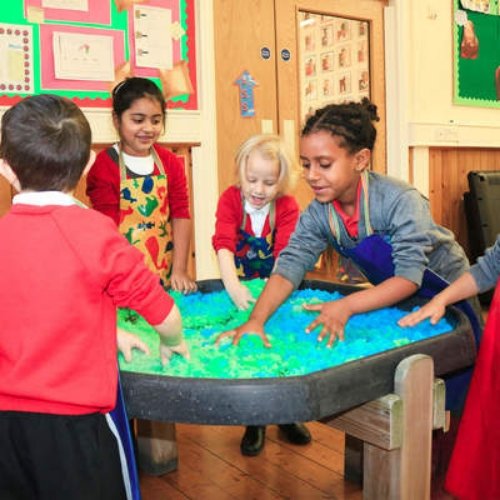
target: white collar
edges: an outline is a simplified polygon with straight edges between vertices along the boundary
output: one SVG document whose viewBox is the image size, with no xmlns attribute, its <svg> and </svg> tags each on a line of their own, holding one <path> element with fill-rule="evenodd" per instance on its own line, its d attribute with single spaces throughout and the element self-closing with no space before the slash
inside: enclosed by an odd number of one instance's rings
<svg viewBox="0 0 500 500">
<path fill-rule="evenodd" d="M 27 192 L 20 192 L 13 197 L 12 204 L 21 204 L 41 206 L 54 205 L 68 206 L 78 204 L 78 203 L 71 195 L 58 191 L 31 191 Z"/>
<path fill-rule="evenodd" d="M 251 205 L 247 200 L 245 200 L 244 205 L 244 209 L 247 214 L 252 215 L 261 216 L 265 216 L 269 213 L 270 207 L 270 203 L 268 203 L 262 207 L 260 208 L 256 208 Z"/>
</svg>

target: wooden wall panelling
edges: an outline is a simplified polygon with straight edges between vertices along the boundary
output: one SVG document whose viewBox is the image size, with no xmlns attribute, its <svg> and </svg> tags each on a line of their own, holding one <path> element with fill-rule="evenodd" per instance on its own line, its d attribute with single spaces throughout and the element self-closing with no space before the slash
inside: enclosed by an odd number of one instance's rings
<svg viewBox="0 0 500 500">
<path fill-rule="evenodd" d="M 0 175 L 0 216 L 4 215 L 9 209 L 11 205 L 12 193 L 12 189 L 10 184 L 6 181 L 4 177 Z"/>
<path fill-rule="evenodd" d="M 469 252 L 468 234 L 463 201 L 463 194 L 469 190 L 467 175 L 469 171 L 487 171 L 500 170 L 500 149 L 486 148 L 429 148 L 429 196 L 432 214 L 436 222 L 448 228 L 453 231 L 459 243 Z"/>
</svg>

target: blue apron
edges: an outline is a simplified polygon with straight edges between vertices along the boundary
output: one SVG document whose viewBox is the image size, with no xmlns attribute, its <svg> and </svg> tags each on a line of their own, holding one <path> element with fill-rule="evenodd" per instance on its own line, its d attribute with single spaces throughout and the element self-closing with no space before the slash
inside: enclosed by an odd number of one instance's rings
<svg viewBox="0 0 500 500">
<path fill-rule="evenodd" d="M 336 250 L 342 255 L 350 259 L 354 262 L 373 285 L 377 285 L 394 276 L 394 265 L 392 257 L 392 246 L 380 236 L 372 233 L 371 225 L 369 220 L 367 196 L 367 179 L 362 177 L 365 206 L 364 215 L 368 236 L 354 247 L 349 249 L 340 246 L 336 240 Z M 446 385 L 446 409 L 460 412 L 463 406 L 473 369 L 467 368 L 452 375 L 443 377 Z M 430 299 L 450 284 L 434 272 L 427 268 L 424 273 L 422 283 L 416 295 L 423 298 Z M 472 307 L 467 301 L 461 301 L 454 305 L 467 315 L 472 327 L 477 345 L 478 347 L 482 331 L 479 319 Z M 337 215 L 334 211 L 333 206 L 330 206 L 330 224 L 334 237 L 338 226 Z"/>
<path fill-rule="evenodd" d="M 274 266 L 275 260 L 273 253 L 274 241 L 274 233 L 275 205 L 273 200 L 270 204 L 269 216 L 269 220 L 271 231 L 267 237 L 259 237 L 249 234 L 245 229 L 247 218 L 247 214 L 244 210 L 242 223 L 238 233 L 238 238 L 234 255 L 235 264 L 238 276 L 241 279 L 265 278 L 269 277 Z"/>
</svg>

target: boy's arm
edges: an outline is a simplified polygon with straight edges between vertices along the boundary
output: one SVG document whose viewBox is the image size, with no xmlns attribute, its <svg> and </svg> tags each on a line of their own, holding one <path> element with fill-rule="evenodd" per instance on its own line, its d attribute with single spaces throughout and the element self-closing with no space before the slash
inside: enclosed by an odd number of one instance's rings
<svg viewBox="0 0 500 500">
<path fill-rule="evenodd" d="M 436 324 L 442 317 L 445 313 L 446 306 L 475 295 L 480 291 L 471 273 L 467 272 L 446 288 L 425 305 L 416 311 L 405 316 L 397 322 L 401 326 L 413 326 L 429 317 L 431 324 Z"/>
<path fill-rule="evenodd" d="M 259 335 L 262 339 L 266 347 L 270 347 L 270 343 L 264 331 L 264 325 L 267 320 L 274 312 L 287 298 L 291 294 L 294 289 L 294 285 L 287 279 L 277 274 L 272 274 L 257 301 L 248 321 L 235 329 L 220 334 L 215 341 L 217 345 L 225 338 L 232 338 L 233 345 L 237 345 L 245 333 L 251 333 Z"/>
<path fill-rule="evenodd" d="M 234 261 L 234 254 L 229 249 L 221 248 L 217 253 L 221 277 L 225 288 L 234 303 L 238 309 L 245 310 L 250 306 L 250 304 L 255 302 L 255 300 L 246 286 L 239 281 L 236 268 Z"/>
<path fill-rule="evenodd" d="M 160 355 L 163 366 L 167 364 L 174 353 L 179 354 L 188 360 L 190 356 L 187 345 L 184 340 L 182 326 L 182 320 L 178 307 L 174 304 L 169 313 L 162 323 L 156 325 L 152 325 L 158 333 L 160 337 Z"/>
<path fill-rule="evenodd" d="M 171 280 L 171 286 L 173 290 L 184 292 L 195 292 L 197 288 L 196 284 L 187 273 L 187 265 L 189 254 L 189 249 L 191 237 L 191 223 L 190 219 L 178 218 L 172 219 L 173 245 L 173 256 Z"/>
</svg>

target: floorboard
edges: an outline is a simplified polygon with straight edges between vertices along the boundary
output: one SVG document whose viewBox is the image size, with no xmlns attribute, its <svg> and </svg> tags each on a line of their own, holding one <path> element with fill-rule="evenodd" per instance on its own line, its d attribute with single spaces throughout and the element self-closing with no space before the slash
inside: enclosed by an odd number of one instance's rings
<svg viewBox="0 0 500 500">
<path fill-rule="evenodd" d="M 176 424 L 179 459 L 179 466 L 176 471 L 157 477 L 141 475 L 141 489 L 144 500 L 177 499 L 216 500 L 241 499 L 247 500 L 288 499 L 319 499 L 358 500 L 362 498 L 361 487 L 343 480 L 343 464 L 344 438 L 342 433 L 318 422 L 307 423 L 313 438 L 312 444 L 304 446 L 295 446 L 283 441 L 276 426 L 268 426 L 266 430 L 266 445 L 258 457 L 247 457 L 240 455 L 239 444 L 245 428 L 240 426 L 206 426 L 182 424 Z"/>
</svg>

